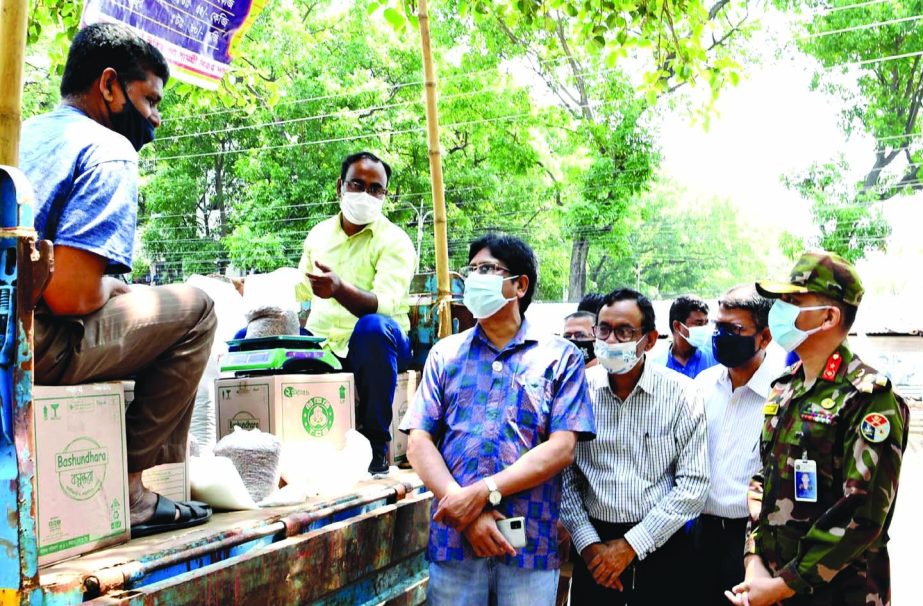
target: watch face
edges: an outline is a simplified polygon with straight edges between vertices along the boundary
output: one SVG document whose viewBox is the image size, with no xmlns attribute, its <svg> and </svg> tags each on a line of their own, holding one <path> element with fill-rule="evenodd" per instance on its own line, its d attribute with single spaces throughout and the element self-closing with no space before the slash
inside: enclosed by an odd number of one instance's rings
<svg viewBox="0 0 923 606">
<path fill-rule="evenodd" d="M 501 496 L 499 491 L 493 491 L 489 493 L 489 502 L 495 506 L 499 504 L 501 500 Z"/>
</svg>

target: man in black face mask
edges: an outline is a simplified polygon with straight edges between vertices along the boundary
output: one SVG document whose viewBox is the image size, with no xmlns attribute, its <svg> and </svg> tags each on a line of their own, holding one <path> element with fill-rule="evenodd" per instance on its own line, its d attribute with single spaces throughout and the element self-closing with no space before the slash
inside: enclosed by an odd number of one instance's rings
<svg viewBox="0 0 923 606">
<path fill-rule="evenodd" d="M 176 503 L 143 487 L 141 471 L 159 464 L 183 462 L 197 386 L 211 349 L 216 323 L 212 301 L 202 291 L 188 286 L 132 287 L 111 275 L 131 272 L 138 199 L 138 150 L 153 139 L 154 129 L 160 125 L 159 103 L 170 71 L 161 53 L 126 27 L 100 23 L 81 30 L 72 41 L 61 84 L 62 104 L 51 112 L 29 119 L 22 126 L 20 165 L 35 189 L 35 227 L 41 238 L 53 241 L 55 272 L 35 312 L 35 382 L 40 385 L 69 385 L 135 377 L 135 400 L 126 413 L 127 460 L 132 536 L 139 536 L 205 523 L 211 510 L 196 503 Z"/>
<path fill-rule="evenodd" d="M 770 391 L 771 382 L 783 372 L 785 354 L 776 346 L 767 354 L 771 341 L 767 315 L 773 302 L 758 294 L 751 283 L 733 288 L 720 299 L 712 343 L 719 365 L 706 369 L 695 380 L 704 398 L 707 424 L 710 485 L 703 514 L 696 520 L 693 535 L 695 557 L 691 561 L 697 569 L 692 576 L 697 596 L 689 602 L 706 606 L 728 604 L 723 592 L 738 583 L 743 576 L 743 553 L 748 516 L 747 491 L 750 479 L 760 469 L 760 454 L 758 446 L 763 419 L 763 405 Z"/>
<path fill-rule="evenodd" d="M 564 329 L 561 336 L 575 345 L 583 353 L 586 369 L 597 365 L 594 347 L 595 340 L 594 333 L 595 319 L 596 317 L 594 313 L 586 311 L 577 311 L 565 317 Z"/>
</svg>

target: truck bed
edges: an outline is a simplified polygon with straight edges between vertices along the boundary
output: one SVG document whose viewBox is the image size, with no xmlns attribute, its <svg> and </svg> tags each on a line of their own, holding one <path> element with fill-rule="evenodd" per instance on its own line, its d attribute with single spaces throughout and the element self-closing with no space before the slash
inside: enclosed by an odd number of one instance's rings
<svg viewBox="0 0 923 606">
<path fill-rule="evenodd" d="M 343 494 L 313 498 L 301 505 L 215 514 L 207 524 L 173 533 L 150 536 L 45 567 L 39 572 L 44 604 L 205 605 L 360 604 L 420 604 L 425 598 L 426 569 L 424 554 L 428 538 L 430 495 L 411 471 L 393 471 L 387 478 L 365 480 Z"/>
</svg>

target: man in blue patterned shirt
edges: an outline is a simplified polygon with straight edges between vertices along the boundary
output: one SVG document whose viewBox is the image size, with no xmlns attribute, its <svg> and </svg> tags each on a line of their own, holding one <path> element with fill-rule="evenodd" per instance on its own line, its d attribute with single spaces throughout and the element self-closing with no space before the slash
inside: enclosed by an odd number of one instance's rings
<svg viewBox="0 0 923 606">
<path fill-rule="evenodd" d="M 399 428 L 409 435 L 408 456 L 414 468 L 435 496 L 428 552 L 430 575 L 427 598 L 430 606 L 496 603 L 500 606 L 554 604 L 558 574 L 557 531 L 561 493 L 561 471 L 572 461 L 576 442 L 595 437 L 595 424 L 586 386 L 582 353 L 570 343 L 540 331 L 522 318 L 535 290 L 538 267 L 531 249 L 519 238 L 488 234 L 470 245 L 464 303 L 478 320 L 477 327 L 437 342 L 429 355 L 416 399 Z M 526 545 L 516 551 L 498 530 L 497 520 L 524 516 Z"/>
</svg>

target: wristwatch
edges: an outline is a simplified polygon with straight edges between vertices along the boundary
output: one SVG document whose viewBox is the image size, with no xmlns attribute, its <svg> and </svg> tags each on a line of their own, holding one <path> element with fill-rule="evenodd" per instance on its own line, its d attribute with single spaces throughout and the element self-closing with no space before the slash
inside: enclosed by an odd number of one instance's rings
<svg viewBox="0 0 923 606">
<path fill-rule="evenodd" d="M 489 491 L 488 496 L 488 501 L 492 506 L 496 506 L 500 504 L 502 496 L 495 483 L 492 477 L 485 477 L 484 481 Z"/>
</svg>

